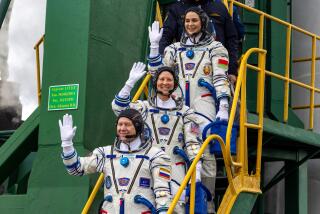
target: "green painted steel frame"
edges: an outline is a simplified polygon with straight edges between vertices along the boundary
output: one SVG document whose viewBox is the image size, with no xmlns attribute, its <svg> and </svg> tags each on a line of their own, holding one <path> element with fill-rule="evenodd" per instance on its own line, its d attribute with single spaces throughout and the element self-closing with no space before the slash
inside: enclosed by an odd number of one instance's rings
<svg viewBox="0 0 320 214">
<path fill-rule="evenodd" d="M 2 183 L 19 165 L 32 151 L 36 151 L 37 147 L 37 142 L 38 130 L 40 119 L 39 109 L 37 109 L 14 133 L 0 148 L 0 183 Z"/>
<path fill-rule="evenodd" d="M 6 15 L 8 8 L 10 4 L 11 0 L 1 0 L 0 3 L 0 30 L 1 28 Z"/>
</svg>

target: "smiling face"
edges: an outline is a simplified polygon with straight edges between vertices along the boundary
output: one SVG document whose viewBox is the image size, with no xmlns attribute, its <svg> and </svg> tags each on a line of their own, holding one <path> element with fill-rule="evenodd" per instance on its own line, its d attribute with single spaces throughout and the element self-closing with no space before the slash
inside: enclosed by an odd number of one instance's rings
<svg viewBox="0 0 320 214">
<path fill-rule="evenodd" d="M 187 13 L 185 17 L 185 23 L 184 21 L 185 30 L 187 33 L 187 34 L 191 36 L 200 32 L 201 28 L 201 21 L 199 15 L 196 13 L 191 11 Z"/>
<path fill-rule="evenodd" d="M 162 95 L 169 96 L 171 91 L 174 89 L 174 80 L 173 76 L 170 72 L 166 71 L 164 71 L 159 75 L 156 85 L 157 83 L 157 91 L 161 92 Z"/>
<path fill-rule="evenodd" d="M 132 136 L 136 135 L 136 131 L 134 126 L 131 120 L 125 117 L 120 117 L 117 124 L 117 134 L 119 139 L 123 141 L 126 141 L 130 139 L 130 136 Z M 129 139 L 127 138 L 129 135 Z"/>
</svg>

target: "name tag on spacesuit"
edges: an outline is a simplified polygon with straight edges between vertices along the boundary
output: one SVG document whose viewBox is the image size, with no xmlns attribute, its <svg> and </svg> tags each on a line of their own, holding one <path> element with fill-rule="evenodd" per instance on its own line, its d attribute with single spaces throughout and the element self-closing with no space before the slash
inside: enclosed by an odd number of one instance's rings
<svg viewBox="0 0 320 214">
<path fill-rule="evenodd" d="M 186 63 L 185 66 L 185 70 L 190 70 L 194 69 L 195 65 L 195 63 Z"/>
<path fill-rule="evenodd" d="M 127 186 L 129 184 L 130 178 L 122 177 L 124 178 L 118 178 L 118 182 L 120 186 Z"/>
<path fill-rule="evenodd" d="M 170 128 L 164 127 L 159 127 L 158 130 L 160 135 L 169 135 L 170 131 Z"/>
<path fill-rule="evenodd" d="M 140 177 L 139 182 L 139 186 L 142 187 L 149 188 L 150 186 L 150 179 L 148 178 Z"/>
</svg>

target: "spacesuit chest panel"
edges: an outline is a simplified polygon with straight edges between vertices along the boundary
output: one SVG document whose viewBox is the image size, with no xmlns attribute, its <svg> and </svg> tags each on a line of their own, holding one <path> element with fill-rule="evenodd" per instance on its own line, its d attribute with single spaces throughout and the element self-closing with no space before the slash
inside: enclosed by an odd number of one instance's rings
<svg viewBox="0 0 320 214">
<path fill-rule="evenodd" d="M 188 57 L 188 52 L 191 51 L 187 49 L 181 51 L 177 52 L 178 58 L 176 62 L 178 62 L 180 73 L 179 71 L 179 76 L 182 78 L 190 80 L 192 78 L 194 78 L 200 75 L 201 76 L 208 76 L 212 75 L 212 67 L 209 55 L 209 51 L 205 48 L 202 49 L 200 48 L 192 50 L 193 54 L 194 55 L 192 57 Z"/>
<path fill-rule="evenodd" d="M 188 57 L 188 49 L 177 52 L 178 57 L 179 77 L 181 87 L 182 85 L 183 92 L 185 96 L 185 104 L 188 106 L 192 106 L 194 100 L 198 97 L 208 93 L 208 89 L 198 86 L 198 80 L 201 78 L 208 82 L 212 83 L 213 77 L 213 71 L 212 64 L 210 60 L 209 51 L 205 48 L 198 48 L 193 50 L 193 58 Z"/>
<path fill-rule="evenodd" d="M 112 195 L 113 199 L 118 199 L 122 198 L 132 200 L 131 194 L 139 192 L 142 190 L 147 198 L 152 196 L 153 192 L 151 188 L 153 186 L 149 166 L 150 162 L 150 158 L 147 153 L 149 151 L 150 147 L 145 150 L 140 151 L 135 153 L 122 153 L 117 151 L 113 151 L 108 157 L 109 159 L 106 163 L 106 168 L 112 169 L 105 172 L 105 191 L 108 195 Z M 146 189 L 150 189 L 147 192 Z"/>
<path fill-rule="evenodd" d="M 156 144 L 160 148 L 168 154 L 170 149 L 171 151 L 175 145 L 176 146 L 182 147 L 183 145 L 183 133 L 182 135 L 183 121 L 181 115 L 177 115 L 176 116 L 177 112 L 161 112 L 159 113 L 155 113 L 151 114 L 151 118 L 152 129 Z M 165 121 L 164 121 L 162 117 L 166 117 L 169 119 Z"/>
</svg>

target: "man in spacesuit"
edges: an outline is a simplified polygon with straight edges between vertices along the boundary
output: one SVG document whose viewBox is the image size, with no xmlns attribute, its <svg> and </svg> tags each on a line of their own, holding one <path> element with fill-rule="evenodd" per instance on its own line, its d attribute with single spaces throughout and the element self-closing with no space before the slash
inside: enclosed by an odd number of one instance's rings
<svg viewBox="0 0 320 214">
<path fill-rule="evenodd" d="M 186 174 L 187 165 L 191 163 L 199 151 L 200 147 L 199 137 L 200 131 L 198 119 L 193 110 L 183 104 L 183 99 L 171 96 L 178 86 L 178 76 L 172 67 L 161 67 L 155 72 L 152 81 L 152 94 L 149 95 L 149 99 L 143 101 L 139 100 L 130 104 L 130 92 L 136 83 L 145 73 L 144 69 L 145 65 L 139 62 L 134 64 L 130 72 L 129 78 L 122 89 L 115 97 L 112 103 L 112 107 L 116 115 L 121 114 L 121 112 L 128 107 L 138 109 L 143 116 L 143 118 L 148 125 L 154 139 L 153 146 L 160 148 L 170 156 L 171 160 L 172 173 L 171 180 L 171 191 L 173 196 L 175 195 Z M 174 212 L 178 214 L 185 213 L 185 195 L 183 194 L 175 208 Z M 201 179 L 200 173 L 201 167 L 200 161 L 197 165 L 196 181 L 200 183 Z"/>
<path fill-rule="evenodd" d="M 100 212 L 109 214 L 142 213 L 158 213 L 165 214 L 170 204 L 170 192 L 169 185 L 171 177 L 171 162 L 169 157 L 162 151 L 156 147 L 152 147 L 150 139 L 146 139 L 143 134 L 144 126 L 144 122 L 139 112 L 133 109 L 128 109 L 121 112 L 118 116 L 116 126 L 117 136 L 114 145 L 96 148 L 88 157 L 79 157 L 73 145 L 72 140 L 77 129 L 73 125 L 72 116 L 67 114 L 63 116 L 63 121 L 59 120 L 59 123 L 63 150 L 62 155 L 63 162 L 67 170 L 70 175 L 79 176 L 96 172 L 103 173 L 105 177 L 104 188 L 104 201 Z"/>
<path fill-rule="evenodd" d="M 176 66 L 179 70 L 179 81 L 182 88 L 186 105 L 194 109 L 196 114 L 202 118 L 201 133 L 205 126 L 219 118 L 221 120 L 228 120 L 228 116 L 230 93 L 229 82 L 227 77 L 228 63 L 229 65 L 228 52 L 220 42 L 214 40 L 213 35 L 207 31 L 209 19 L 205 12 L 201 8 L 195 7 L 187 8 L 184 18 L 184 30 L 180 42 L 174 43 L 166 47 L 163 58 L 159 53 L 159 42 L 162 36 L 162 29 L 159 28 L 159 23 L 155 21 L 149 29 L 150 48 L 149 63 L 149 70 L 155 71 L 160 67 L 164 65 L 169 66 Z M 214 191 L 216 171 L 216 167 L 214 155 L 209 153 L 208 147 L 203 158 L 202 182 L 209 188 L 212 195 L 214 195 Z M 208 213 L 214 213 L 214 207 L 208 209 Z M 200 82 L 208 87 L 200 86 Z"/>
</svg>

